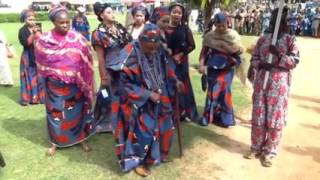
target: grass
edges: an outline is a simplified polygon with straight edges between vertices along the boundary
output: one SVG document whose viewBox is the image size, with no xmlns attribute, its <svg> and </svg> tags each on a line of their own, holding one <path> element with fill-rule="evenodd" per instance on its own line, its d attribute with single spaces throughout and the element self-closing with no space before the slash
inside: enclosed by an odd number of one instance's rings
<svg viewBox="0 0 320 180">
<path fill-rule="evenodd" d="M 0 87 L 0 149 L 5 158 L 7 165 L 4 169 L 0 169 L 0 179 L 60 179 L 58 180 L 68 179 L 139 179 L 133 172 L 124 174 L 119 169 L 113 147 L 113 137 L 109 134 L 95 135 L 89 140 L 89 144 L 93 147 L 93 151 L 89 153 L 83 153 L 78 146 L 62 149 L 53 157 L 46 157 L 45 152 L 48 147 L 45 114 L 45 110 L 43 105 L 22 107 L 18 103 L 20 97 L 19 76 L 19 60 L 22 49 L 17 37 L 18 31 L 22 24 L 18 23 L 11 23 L 7 24 L 0 24 L 0 30 L 4 31 L 9 42 L 13 44 L 18 56 L 10 62 L 11 67 L 15 84 L 13 88 L 6 88 Z M 204 128 L 194 124 L 183 124 L 183 140 L 186 153 L 200 144 L 213 143 L 222 148 L 228 149 L 227 143 L 230 138 L 217 134 L 215 125 Z M 164 164 L 158 167 L 153 168 L 153 173 L 150 179 L 177 179 L 184 178 L 191 179 L 197 177 L 191 173 L 185 172 L 180 168 L 186 163 L 197 164 L 201 163 L 201 158 L 187 155 L 182 159 L 175 159 L 173 163 Z M 249 102 L 246 89 L 236 79 L 233 88 L 233 92 L 236 112 L 249 106 Z M 205 96 L 201 89 L 200 76 L 196 71 L 191 70 L 192 83 L 198 106 L 199 112 L 202 112 Z M 190 58 L 191 64 L 197 64 L 201 43 L 201 37 L 195 33 L 197 49 L 191 54 Z M 171 154 L 174 158 L 178 157 L 178 150 L 175 140 Z M 44 32 L 53 27 L 51 22 L 47 21 L 42 24 Z M 97 27 L 98 21 L 94 18 L 90 16 L 91 27 Z M 247 45 L 252 41 L 252 37 L 244 37 L 244 44 Z M 124 22 L 124 17 L 118 15 L 117 18 L 120 22 Z"/>
</svg>

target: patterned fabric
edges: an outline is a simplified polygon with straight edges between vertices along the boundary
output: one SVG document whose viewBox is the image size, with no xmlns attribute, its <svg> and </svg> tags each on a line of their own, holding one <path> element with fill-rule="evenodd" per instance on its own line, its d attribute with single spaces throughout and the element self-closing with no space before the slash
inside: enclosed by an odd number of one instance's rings
<svg viewBox="0 0 320 180">
<path fill-rule="evenodd" d="M 120 112 L 118 118 L 113 120 L 114 136 L 116 140 L 116 153 L 119 159 L 119 163 L 122 171 L 129 171 L 140 165 L 147 164 L 157 165 L 167 158 L 171 145 L 174 128 L 172 118 L 173 112 L 170 99 L 170 91 L 172 84 L 176 82 L 174 71 L 171 67 L 165 55 L 165 51 L 161 48 L 156 55 L 161 63 L 161 71 L 164 75 L 162 81 L 166 83 L 156 92 L 161 92 L 160 103 L 155 103 L 150 100 L 150 95 L 152 90 L 148 88 L 143 78 L 141 65 L 138 61 L 147 61 L 146 57 L 137 54 L 141 53 L 139 42 L 136 42 L 128 45 L 127 52 L 129 58 L 126 62 L 125 66 L 121 74 L 121 83 L 123 83 L 123 89 L 120 101 Z"/>
<path fill-rule="evenodd" d="M 154 24 L 150 23 L 146 23 L 144 26 L 143 30 L 139 36 L 139 40 L 141 41 L 148 42 L 158 42 L 160 40 L 161 36 L 160 30 L 158 26 Z"/>
<path fill-rule="evenodd" d="M 49 77 L 53 77 L 67 84 L 77 84 L 77 85 L 86 97 L 87 104 L 91 104 L 93 96 L 93 65 L 91 51 L 89 46 L 88 48 L 85 38 L 80 34 L 76 32 L 71 30 L 64 36 L 53 30 L 43 34 L 36 42 L 35 45 L 36 58 L 39 72 L 45 78 Z"/>
<path fill-rule="evenodd" d="M 66 83 L 50 77 L 46 79 L 46 101 L 45 101 L 47 116 L 47 123 L 50 142 L 55 145 L 59 147 L 65 147 L 74 145 L 83 141 L 89 137 L 94 132 L 93 123 L 94 123 L 93 118 L 91 111 L 91 105 L 86 103 L 86 98 L 83 92 L 78 88 L 77 84 L 71 83 Z"/>
<path fill-rule="evenodd" d="M 72 28 L 76 31 L 80 33 L 89 41 L 90 41 L 90 26 L 86 16 L 80 16 L 82 17 L 76 16 L 75 16 L 72 21 Z"/>
<path fill-rule="evenodd" d="M 235 125 L 231 89 L 232 82 L 234 74 L 234 66 L 241 64 L 240 55 L 235 55 L 231 56 L 221 52 L 214 49 L 209 49 L 206 61 L 206 65 L 208 66 L 207 74 L 208 78 L 208 89 L 205 107 L 204 110 L 203 117 L 201 120 L 201 125 L 207 125 L 210 123 L 214 123 L 226 127 L 230 126 Z M 218 61 L 221 64 L 217 64 Z M 222 68 L 216 68 L 220 66 Z"/>
<path fill-rule="evenodd" d="M 112 30 L 101 23 L 96 30 L 93 31 L 92 36 L 92 45 L 95 46 L 100 46 L 106 49 L 107 50 L 112 49 L 118 47 L 122 48 L 126 45 L 131 41 L 132 41 L 132 38 L 125 28 L 119 23 L 114 21 L 117 31 L 113 32 Z M 116 57 L 117 55 L 113 56 Z"/>
<path fill-rule="evenodd" d="M 132 40 L 130 35 L 123 26 L 119 23 L 115 22 L 116 32 L 114 32 L 110 29 L 102 24 L 99 25 L 97 29 L 93 31 L 92 38 L 92 44 L 94 48 L 98 46 L 103 48 L 104 50 L 106 64 L 106 68 L 109 73 L 111 77 L 110 95 L 113 102 L 106 104 L 101 102 L 102 99 L 98 98 L 95 107 L 95 117 L 99 119 L 100 123 L 97 127 L 97 131 L 102 132 L 112 132 L 111 121 L 112 116 L 118 116 L 110 111 L 112 109 L 117 112 L 119 107 L 115 104 L 119 104 L 118 92 L 120 88 L 120 76 L 118 71 L 120 70 L 123 64 L 121 60 L 126 59 L 126 56 L 123 56 L 119 51 Z"/>
<path fill-rule="evenodd" d="M 46 81 L 46 104 L 48 128 L 50 139 L 51 142 L 59 147 L 70 146 L 83 141 L 93 132 L 93 120 L 91 111 L 93 91 L 93 67 L 90 49 L 87 45 L 83 36 L 74 31 L 70 31 L 65 35 L 61 35 L 53 30 L 43 34 L 36 42 L 35 47 L 35 53 L 39 71 Z"/>
<path fill-rule="evenodd" d="M 20 65 L 20 82 L 21 98 L 20 102 L 22 105 L 33 104 L 43 103 L 44 99 L 44 84 L 43 80 L 38 73 L 37 67 L 35 62 L 34 51 L 33 40 L 33 36 L 28 29 L 27 26 L 23 26 L 19 31 L 19 35 L 18 35 L 20 43 L 23 47 L 24 49 L 21 56 Z"/>
<path fill-rule="evenodd" d="M 191 31 L 186 25 L 180 25 L 176 27 L 169 26 L 165 31 L 168 47 L 172 51 L 172 55 L 174 55 L 182 52 L 184 55 L 180 64 L 176 64 L 175 73 L 179 81 L 183 82 L 184 86 L 182 93 L 179 93 L 179 104 L 180 108 L 179 109 L 181 114 L 183 118 L 187 117 L 191 119 L 194 119 L 198 117 L 197 107 L 196 104 L 192 87 L 189 74 L 189 69 L 188 54 L 194 50 L 195 48 L 194 40 Z"/>
<path fill-rule="evenodd" d="M 280 58 L 273 56 L 272 63 L 274 67 L 269 71 L 270 75 L 267 82 L 267 86 L 265 90 L 263 90 L 263 84 L 266 70 L 260 68 L 262 63 L 268 62 L 269 49 L 272 39 L 272 34 L 267 34 L 259 38 L 254 51 L 251 64 L 253 68 L 253 74 L 251 80 L 253 83 L 254 90 L 252 100 L 253 100 L 252 121 L 252 143 L 251 150 L 258 152 L 262 152 L 268 155 L 275 155 L 278 148 L 282 129 L 286 123 L 289 91 L 291 80 L 291 72 L 296 66 L 299 61 L 299 52 L 294 37 L 287 34 L 281 34 L 276 45 L 280 52 Z"/>
<path fill-rule="evenodd" d="M 24 51 L 21 58 L 20 65 L 20 81 L 21 99 L 20 103 L 23 105 L 32 104 L 44 103 L 45 94 L 44 93 L 44 82 L 42 77 L 38 74 L 37 67 L 35 66 L 30 66 L 30 52 L 28 51 Z"/>
</svg>

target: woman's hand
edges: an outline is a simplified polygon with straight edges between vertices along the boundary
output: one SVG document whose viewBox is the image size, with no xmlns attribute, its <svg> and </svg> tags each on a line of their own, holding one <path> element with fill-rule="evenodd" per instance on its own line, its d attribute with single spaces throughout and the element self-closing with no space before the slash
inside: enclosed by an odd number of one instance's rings
<svg viewBox="0 0 320 180">
<path fill-rule="evenodd" d="M 182 53 L 175 54 L 173 57 L 173 58 L 176 63 L 177 64 L 181 64 L 182 59 L 184 54 L 181 52 Z"/>
<path fill-rule="evenodd" d="M 202 64 L 200 64 L 199 67 L 198 71 L 200 72 L 198 73 L 205 74 L 206 72 L 206 66 L 205 66 Z"/>
<path fill-rule="evenodd" d="M 36 25 L 37 26 L 33 26 L 32 29 L 32 31 L 35 35 L 36 33 L 41 31 L 40 27 Z"/>
<path fill-rule="evenodd" d="M 176 84 L 177 90 L 179 93 L 183 92 L 184 88 L 184 86 L 183 82 L 182 82 L 178 80 Z"/>
</svg>

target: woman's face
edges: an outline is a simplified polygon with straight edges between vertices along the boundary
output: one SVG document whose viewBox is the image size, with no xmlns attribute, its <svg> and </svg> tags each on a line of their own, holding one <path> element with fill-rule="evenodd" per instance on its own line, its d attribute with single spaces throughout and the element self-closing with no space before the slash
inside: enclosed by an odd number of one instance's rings
<svg viewBox="0 0 320 180">
<path fill-rule="evenodd" d="M 149 55 L 155 54 L 157 52 L 160 45 L 160 43 L 158 42 L 146 42 L 140 41 L 143 52 L 148 56 Z"/>
<path fill-rule="evenodd" d="M 54 21 L 55 29 L 62 34 L 66 34 L 70 29 L 70 18 L 68 14 L 66 13 L 61 13 Z"/>
<path fill-rule="evenodd" d="M 225 33 L 226 32 L 228 28 L 227 23 L 218 23 L 216 24 L 215 25 L 215 31 L 219 32 L 220 33 Z"/>
<path fill-rule="evenodd" d="M 288 23 L 285 19 L 282 24 L 281 22 L 280 28 L 279 26 L 279 31 L 283 33 L 288 33 L 289 32 L 289 28 Z"/>
<path fill-rule="evenodd" d="M 134 23 L 137 25 L 141 25 L 145 23 L 145 15 L 142 13 L 144 12 L 138 11 L 134 14 Z"/>
<path fill-rule="evenodd" d="M 104 21 L 113 22 L 115 19 L 115 15 L 114 17 L 113 11 L 111 7 L 107 7 L 109 8 L 106 8 L 100 16 L 103 20 Z"/>
<path fill-rule="evenodd" d="M 173 7 L 173 8 L 171 12 L 171 21 L 176 23 L 180 23 L 182 19 L 183 15 L 183 11 L 181 7 L 177 6 Z"/>
<path fill-rule="evenodd" d="M 29 27 L 32 27 L 36 25 L 36 21 L 35 16 L 31 15 L 32 16 L 28 16 L 25 20 L 25 24 Z"/>
<path fill-rule="evenodd" d="M 168 15 L 164 15 L 164 16 L 160 18 L 157 22 L 157 25 L 162 29 L 166 29 L 167 28 L 169 24 L 170 16 Z"/>
</svg>

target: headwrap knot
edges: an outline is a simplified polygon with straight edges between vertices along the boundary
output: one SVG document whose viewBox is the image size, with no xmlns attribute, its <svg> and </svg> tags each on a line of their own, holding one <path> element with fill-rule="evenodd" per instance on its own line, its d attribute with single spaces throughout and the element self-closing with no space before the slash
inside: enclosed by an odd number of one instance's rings
<svg viewBox="0 0 320 180">
<path fill-rule="evenodd" d="M 49 11 L 49 15 L 48 16 L 49 18 L 52 22 L 56 20 L 55 19 L 62 13 L 64 13 L 68 14 L 68 11 L 66 7 L 59 5 L 54 7 Z"/>
<path fill-rule="evenodd" d="M 145 42 L 158 42 L 160 40 L 161 34 L 159 27 L 157 25 L 150 23 L 146 23 L 142 32 L 139 36 L 139 40 Z"/>
<path fill-rule="evenodd" d="M 104 11 L 106 8 L 110 7 L 112 6 L 108 3 L 104 3 L 96 2 L 93 6 L 94 12 L 97 17 L 99 21 L 102 21 L 102 18 L 100 16 Z"/>
</svg>

